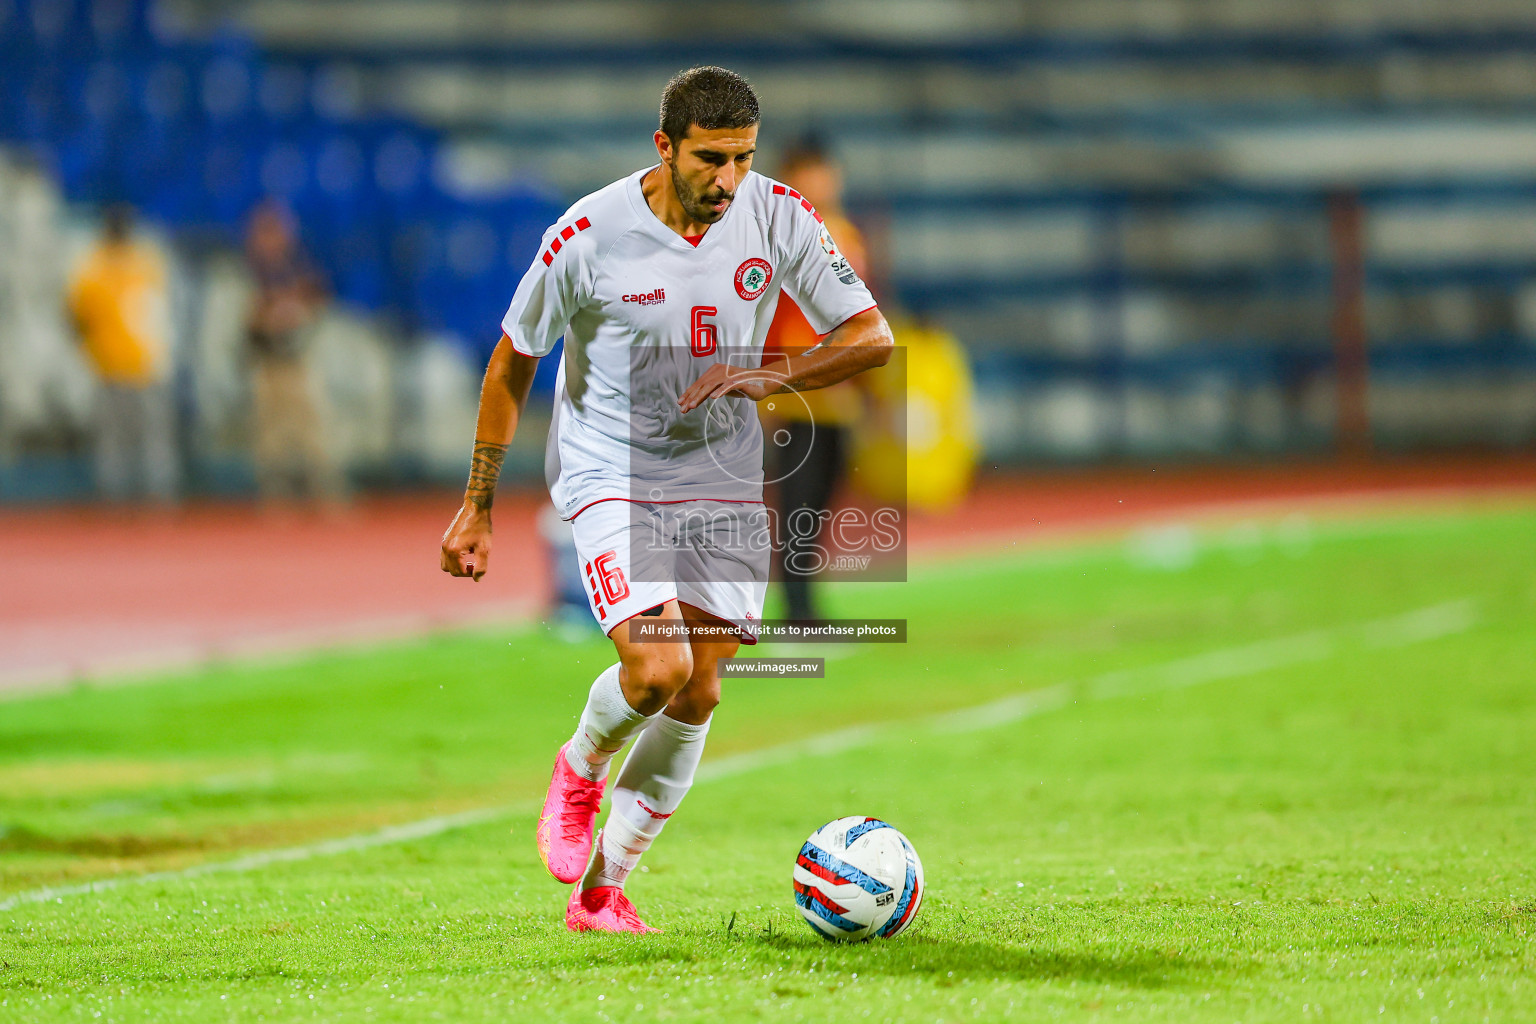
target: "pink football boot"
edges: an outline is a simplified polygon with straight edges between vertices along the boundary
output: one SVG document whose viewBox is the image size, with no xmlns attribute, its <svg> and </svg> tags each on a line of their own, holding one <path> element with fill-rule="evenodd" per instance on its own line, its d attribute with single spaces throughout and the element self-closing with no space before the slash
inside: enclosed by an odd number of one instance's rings
<svg viewBox="0 0 1536 1024">
<path fill-rule="evenodd" d="M 595 931 L 638 933 L 658 933 L 662 930 L 651 927 L 640 919 L 634 907 L 621 888 L 614 886 L 600 886 L 573 892 L 566 910 L 566 926 L 572 932 Z"/>
<path fill-rule="evenodd" d="M 569 884 L 577 882 L 584 873 L 593 848 L 593 829 L 607 781 L 590 781 L 578 775 L 565 759 L 569 740 L 559 751 L 536 832 L 536 842 L 544 864 L 557 880 Z"/>
</svg>

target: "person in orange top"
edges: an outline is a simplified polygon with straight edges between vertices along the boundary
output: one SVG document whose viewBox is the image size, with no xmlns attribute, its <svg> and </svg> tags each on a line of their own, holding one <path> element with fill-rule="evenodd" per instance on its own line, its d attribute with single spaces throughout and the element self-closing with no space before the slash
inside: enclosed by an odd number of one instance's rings
<svg viewBox="0 0 1536 1024">
<path fill-rule="evenodd" d="M 816 560 L 812 555 L 820 532 L 821 514 L 827 511 L 846 470 L 853 429 L 863 412 L 864 402 L 858 377 L 825 388 L 801 393 L 776 395 L 760 404 L 770 468 L 769 480 L 777 480 L 777 514 L 787 541 L 776 550 L 777 568 L 784 587 L 788 619 L 805 622 L 819 618 L 812 591 Z M 863 278 L 868 267 L 863 237 L 843 212 L 841 168 L 815 140 L 807 139 L 788 151 L 780 165 L 779 179 L 802 194 L 821 215 L 828 230 L 853 270 Z M 794 301 L 782 294 L 764 348 L 764 365 L 778 355 L 797 355 L 822 341 Z"/>
<path fill-rule="evenodd" d="M 323 311 L 328 296 L 320 275 L 303 249 L 291 210 L 271 199 L 257 207 L 250 217 L 246 242 L 248 264 L 256 289 L 248 316 L 247 335 L 253 383 L 254 447 L 258 487 L 263 500 L 270 504 L 291 498 L 301 484 L 305 494 L 334 510 L 345 498 L 344 478 L 327 444 L 324 427 L 328 417 L 321 383 L 314 379 L 306 355 L 314 328 Z"/>
<path fill-rule="evenodd" d="M 95 457 L 98 491 L 115 501 L 146 495 L 162 501 L 175 500 L 179 475 L 172 396 L 167 382 L 170 375 L 168 299 L 165 268 L 157 248 L 133 238 L 132 210 L 118 205 L 106 211 L 100 240 L 87 254 L 71 277 L 68 296 L 69 312 L 85 352 L 100 381 L 96 423 Z"/>
</svg>

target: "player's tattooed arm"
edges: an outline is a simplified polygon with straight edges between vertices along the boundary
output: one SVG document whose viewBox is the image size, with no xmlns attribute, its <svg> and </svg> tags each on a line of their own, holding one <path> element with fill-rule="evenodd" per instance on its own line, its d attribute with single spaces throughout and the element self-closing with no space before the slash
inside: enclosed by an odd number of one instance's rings
<svg viewBox="0 0 1536 1024">
<path fill-rule="evenodd" d="M 492 540 L 491 508 L 502 465 L 527 401 L 538 359 L 519 353 L 505 335 L 491 356 L 482 386 L 470 475 L 463 502 L 443 538 L 440 557 L 441 570 L 455 576 L 469 576 L 478 581 L 488 570 Z"/>
<path fill-rule="evenodd" d="M 471 469 L 465 495 L 465 503 L 487 512 L 492 506 L 501 468 L 509 446 L 476 439 L 474 446 Z"/>
</svg>

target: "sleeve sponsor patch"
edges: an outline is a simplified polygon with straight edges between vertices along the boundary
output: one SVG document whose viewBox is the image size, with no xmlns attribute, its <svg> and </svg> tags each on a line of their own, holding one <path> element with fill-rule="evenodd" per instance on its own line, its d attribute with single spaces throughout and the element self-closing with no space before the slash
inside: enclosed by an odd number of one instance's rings
<svg viewBox="0 0 1536 1024">
<path fill-rule="evenodd" d="M 843 254 L 837 248 L 829 232 L 823 224 L 819 233 L 819 239 L 821 246 L 828 257 L 833 272 L 842 283 L 849 286 L 859 283 L 859 278 Z"/>
</svg>

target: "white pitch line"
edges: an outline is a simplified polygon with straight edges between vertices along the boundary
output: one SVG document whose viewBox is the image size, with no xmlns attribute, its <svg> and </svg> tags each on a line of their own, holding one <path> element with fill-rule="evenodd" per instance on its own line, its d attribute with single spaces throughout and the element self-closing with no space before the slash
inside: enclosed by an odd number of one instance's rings
<svg viewBox="0 0 1536 1024">
<path fill-rule="evenodd" d="M 108 891 L 128 886 L 178 880 L 214 874 L 254 871 L 274 864 L 301 861 L 316 857 L 337 855 L 427 837 L 493 820 L 524 810 L 522 804 L 478 809 L 386 827 L 372 832 L 300 846 L 258 852 L 229 861 L 202 864 L 180 869 L 114 878 L 68 886 L 52 887 L 21 893 L 0 902 L 0 911 L 7 911 L 23 904 L 49 902 L 71 896 Z M 538 806 L 530 803 L 526 808 L 531 811 Z"/>
<path fill-rule="evenodd" d="M 1064 683 L 943 714 L 932 720 L 932 728 L 939 732 L 967 732 L 1000 726 L 1062 707 L 1071 702 L 1075 689 L 1072 684 Z"/>
<path fill-rule="evenodd" d="M 376 831 L 299 846 L 253 853 L 233 860 L 197 865 L 185 868 L 33 890 L 0 901 L 0 913 L 21 905 L 58 901 L 71 896 L 99 893 L 129 886 L 199 877 L 213 874 L 250 872 L 276 864 L 349 853 L 428 837 L 516 815 L 534 813 L 542 806 L 540 801 L 476 809 L 383 828 Z M 722 757 L 700 766 L 695 780 L 701 782 L 725 778 L 801 757 L 832 753 L 873 739 L 878 728 L 871 726 L 857 726 L 768 748 Z"/>
<path fill-rule="evenodd" d="M 1322 659 L 1337 653 L 1341 641 L 1354 637 L 1370 648 L 1400 647 L 1465 632 L 1478 621 L 1475 601 L 1464 599 L 1347 627 L 1313 631 L 1205 653 L 1154 666 L 1110 672 L 1089 681 L 1083 688 L 1067 682 L 923 719 L 937 732 L 966 732 L 998 727 L 1066 706 L 1079 691 L 1095 701 L 1258 674 L 1272 669 Z M 22 906 L 139 885 L 182 880 L 215 874 L 252 872 L 272 865 L 343 854 L 429 837 L 537 810 L 540 804 L 530 801 L 444 815 L 307 845 L 257 852 L 228 861 L 24 892 L 0 901 L 0 913 Z M 705 762 L 697 769 L 696 782 L 715 781 L 804 757 L 839 753 L 877 739 L 882 733 L 914 724 L 911 719 L 856 726 L 758 750 L 748 751 Z"/>
<path fill-rule="evenodd" d="M 788 762 L 806 756 L 818 756 L 835 753 L 872 741 L 881 730 L 879 725 L 858 725 L 763 749 L 747 751 L 702 763 L 696 771 L 695 782 L 712 781 L 745 773 L 766 766 Z"/>
<path fill-rule="evenodd" d="M 1170 690 L 1253 675 L 1283 667 L 1324 660 L 1337 654 L 1344 643 L 1354 639 L 1369 648 L 1401 647 L 1467 631 L 1479 620 L 1475 601 L 1469 597 L 1389 617 L 1334 629 L 1319 630 L 1206 652 L 1157 665 L 1112 671 L 1090 679 L 1080 687 L 1072 683 L 1064 683 L 944 715 L 934 722 L 935 730 L 947 732 L 971 731 L 999 726 L 1065 706 L 1080 692 L 1088 699 L 1098 700 Z"/>
<path fill-rule="evenodd" d="M 1475 601 L 1468 598 L 1422 609 L 1366 625 L 1363 629 L 1363 640 L 1369 646 L 1375 648 L 1394 648 L 1432 640 L 1466 631 L 1477 621 L 1478 614 Z"/>
<path fill-rule="evenodd" d="M 1086 688 L 1091 697 L 1101 700 L 1133 694 L 1181 688 L 1256 674 L 1296 664 L 1325 660 L 1333 655 L 1337 648 L 1336 631 L 1316 630 L 1301 634 L 1206 652 L 1159 665 L 1109 672 L 1089 681 Z"/>
</svg>

